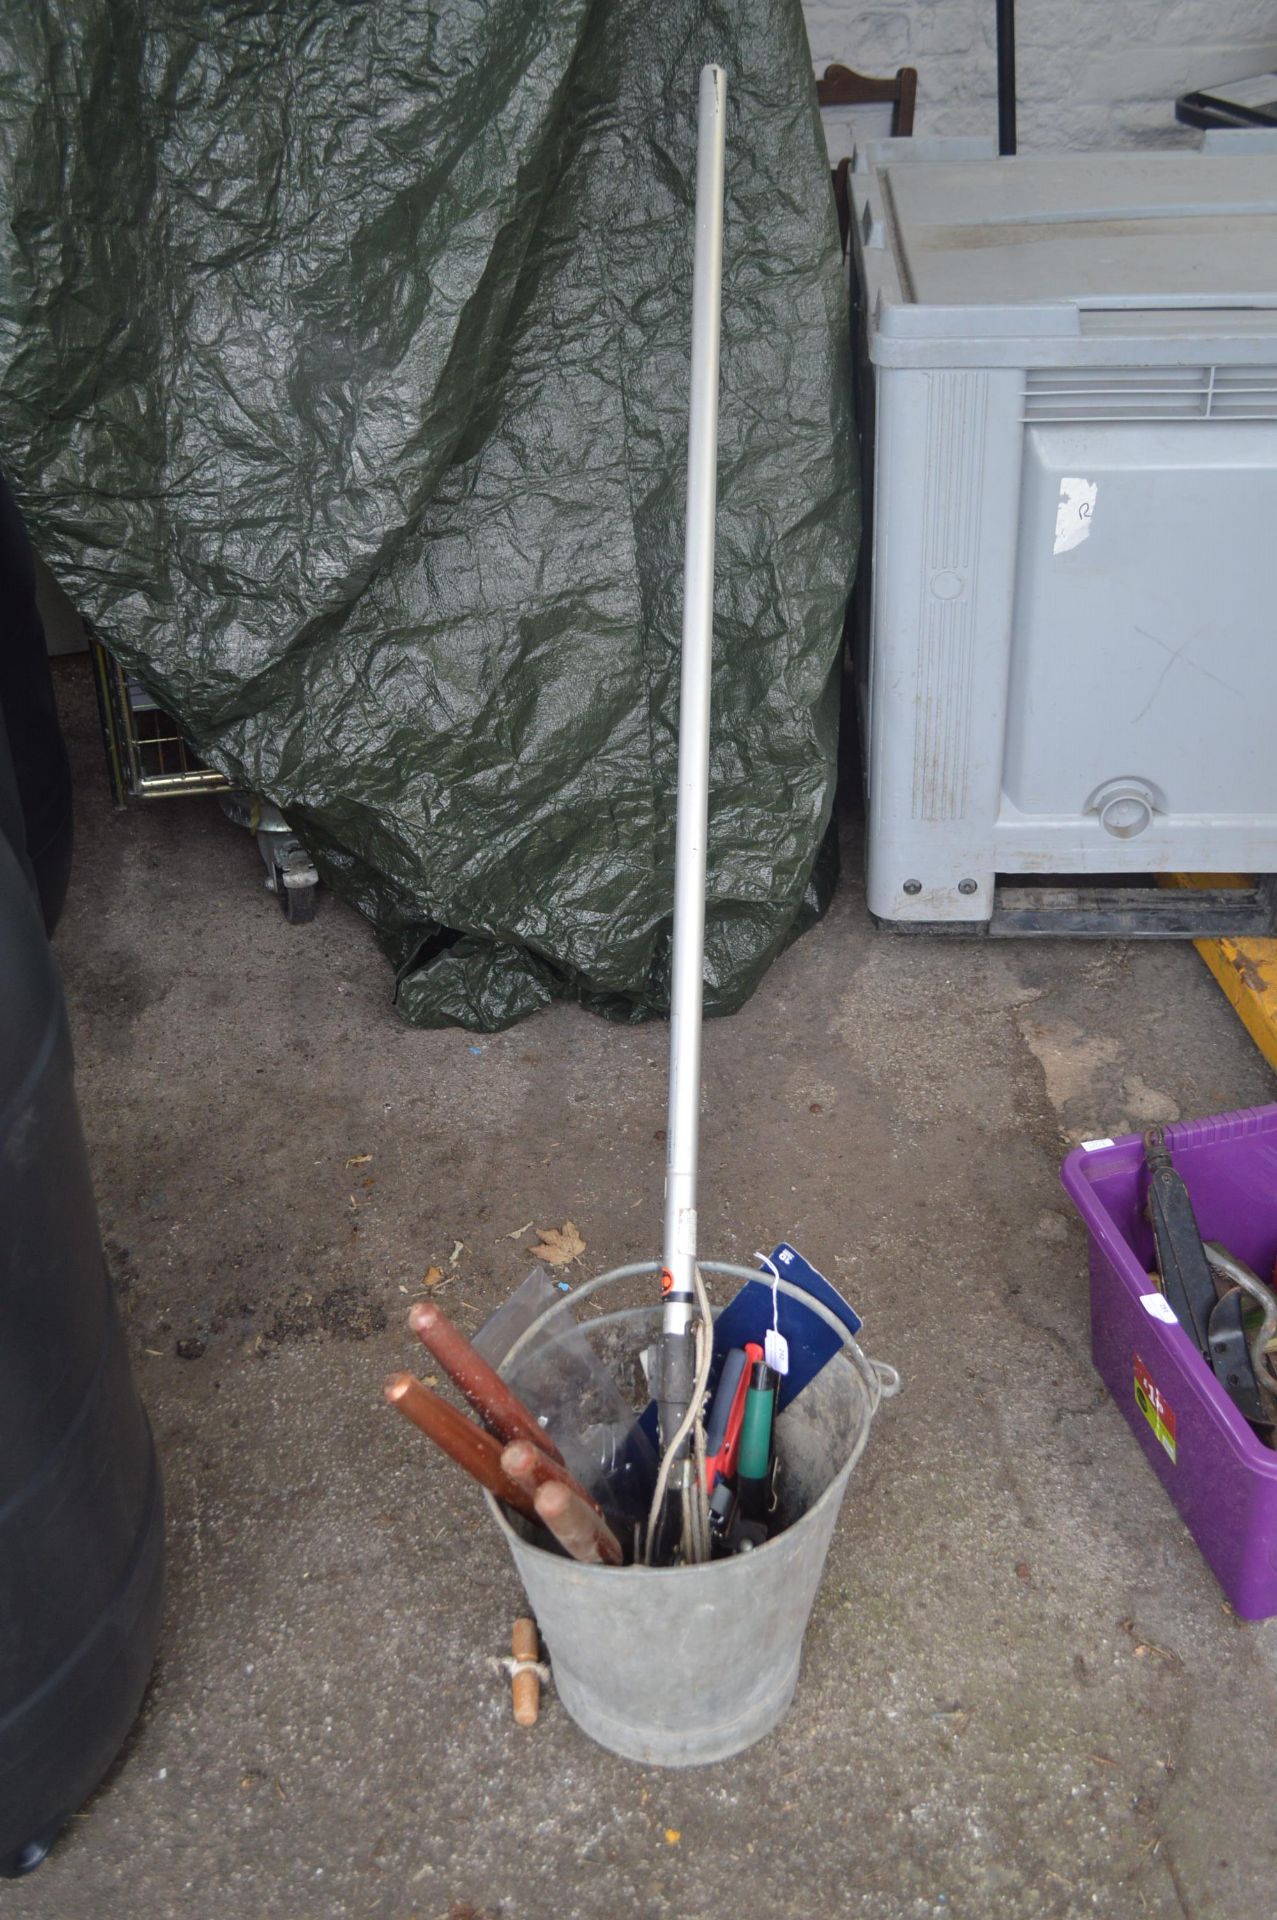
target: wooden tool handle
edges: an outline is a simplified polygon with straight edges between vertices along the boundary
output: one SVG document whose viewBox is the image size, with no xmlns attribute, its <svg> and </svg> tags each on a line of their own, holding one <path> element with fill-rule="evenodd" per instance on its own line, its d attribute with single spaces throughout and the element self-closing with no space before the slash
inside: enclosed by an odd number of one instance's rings
<svg viewBox="0 0 1277 1920">
<path fill-rule="evenodd" d="M 414 1305 L 409 1314 L 409 1327 L 446 1372 L 477 1413 L 504 1442 L 527 1438 L 556 1461 L 562 1461 L 561 1453 L 530 1411 L 434 1302 L 422 1301 Z"/>
<path fill-rule="evenodd" d="M 538 1674 L 528 1667 L 512 1674 L 512 1703 L 515 1722 L 521 1726 L 533 1726 L 538 1719 L 540 1696 L 540 1679 Z M 515 1621 L 512 1634 L 512 1656 L 517 1661 L 537 1661 L 539 1656 L 538 1635 L 535 1623 L 531 1618 L 521 1617 Z"/>
<path fill-rule="evenodd" d="M 528 1517 L 534 1517 L 534 1505 L 529 1493 L 502 1469 L 500 1443 L 410 1373 L 402 1372 L 388 1378 L 382 1391 L 388 1403 L 413 1423 L 487 1490 Z"/>
<path fill-rule="evenodd" d="M 537 1489 L 534 1502 L 536 1515 L 574 1559 L 582 1563 L 620 1566 L 624 1560 L 621 1546 L 603 1518 L 562 1481 L 548 1481 Z"/>
<path fill-rule="evenodd" d="M 601 1516 L 603 1510 L 566 1467 L 550 1459 L 523 1439 L 509 1444 L 501 1453 L 501 1464 L 504 1471 L 531 1498 L 542 1485 L 553 1483 L 565 1484 L 591 1511 Z"/>
</svg>

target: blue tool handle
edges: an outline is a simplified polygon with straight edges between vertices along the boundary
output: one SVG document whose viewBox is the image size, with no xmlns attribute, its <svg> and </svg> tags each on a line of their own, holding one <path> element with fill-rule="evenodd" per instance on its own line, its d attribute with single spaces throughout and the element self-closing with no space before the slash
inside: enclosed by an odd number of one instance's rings
<svg viewBox="0 0 1277 1920">
<path fill-rule="evenodd" d="M 738 1386 L 747 1364 L 747 1356 L 742 1348 L 732 1348 L 725 1356 L 706 1431 L 705 1449 L 707 1458 L 713 1460 L 724 1444 L 731 1410 Z"/>
</svg>

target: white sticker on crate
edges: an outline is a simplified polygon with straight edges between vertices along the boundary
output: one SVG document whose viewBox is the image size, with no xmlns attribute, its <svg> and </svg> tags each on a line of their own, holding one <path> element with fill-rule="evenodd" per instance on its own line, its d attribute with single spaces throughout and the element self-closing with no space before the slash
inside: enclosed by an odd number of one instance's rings
<svg viewBox="0 0 1277 1920">
<path fill-rule="evenodd" d="M 1113 1146 L 1114 1142 L 1112 1138 L 1105 1137 L 1081 1141 L 1080 1145 L 1083 1151 L 1092 1152 Z"/>
<path fill-rule="evenodd" d="M 1077 547 L 1089 536 L 1098 492 L 1098 483 L 1079 477 L 1061 477 L 1057 510 L 1053 553 L 1058 555 Z"/>
<path fill-rule="evenodd" d="M 1170 1325 L 1178 1324 L 1176 1315 L 1168 1300 L 1162 1293 L 1154 1291 L 1140 1296 L 1140 1303 L 1151 1317 Z"/>
</svg>

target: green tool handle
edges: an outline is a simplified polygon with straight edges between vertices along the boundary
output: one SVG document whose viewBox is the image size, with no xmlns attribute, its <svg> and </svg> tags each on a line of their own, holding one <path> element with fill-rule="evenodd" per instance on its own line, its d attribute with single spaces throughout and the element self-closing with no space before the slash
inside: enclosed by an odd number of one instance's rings
<svg viewBox="0 0 1277 1920">
<path fill-rule="evenodd" d="M 763 1388 L 751 1387 L 747 1393 L 743 1417 L 738 1458 L 738 1474 L 745 1479 L 765 1479 L 770 1461 L 774 1395 L 772 1388 L 768 1386 Z"/>
</svg>

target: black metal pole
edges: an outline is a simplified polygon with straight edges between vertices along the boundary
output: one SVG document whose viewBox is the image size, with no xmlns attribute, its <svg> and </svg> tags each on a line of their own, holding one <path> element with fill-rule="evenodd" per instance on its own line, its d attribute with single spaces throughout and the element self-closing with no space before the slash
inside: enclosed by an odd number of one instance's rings
<svg viewBox="0 0 1277 1920">
<path fill-rule="evenodd" d="M 1016 94 L 1014 16 L 1014 0 L 996 0 L 998 123 L 999 155 L 1014 155 L 1017 149 L 1016 132 Z"/>
</svg>

